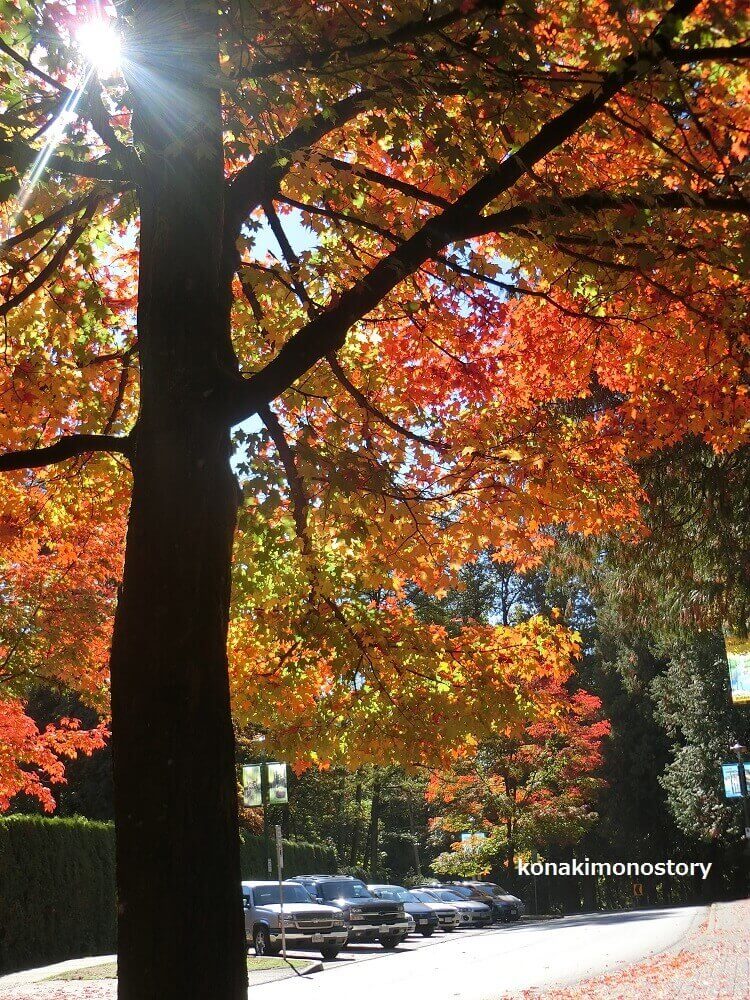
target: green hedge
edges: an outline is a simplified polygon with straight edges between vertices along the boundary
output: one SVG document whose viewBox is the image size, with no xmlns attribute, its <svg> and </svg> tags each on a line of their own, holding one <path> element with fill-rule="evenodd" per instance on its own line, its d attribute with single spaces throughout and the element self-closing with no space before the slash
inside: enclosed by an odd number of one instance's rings
<svg viewBox="0 0 750 1000">
<path fill-rule="evenodd" d="M 0 973 L 42 965 L 74 957 L 115 952 L 116 928 L 114 881 L 115 842 L 113 825 L 79 819 L 48 819 L 32 816 L 12 816 L 0 820 Z"/>
<path fill-rule="evenodd" d="M 284 876 L 289 877 L 294 875 L 311 873 L 332 874 L 337 872 L 337 858 L 334 850 L 323 845 L 297 841 L 284 841 Z M 241 870 L 243 880 L 262 879 L 267 878 L 267 867 L 264 837 L 243 832 L 241 850 Z M 277 877 L 275 841 L 272 835 L 269 842 L 273 866 L 273 877 Z"/>
<path fill-rule="evenodd" d="M 56 819 L 20 815 L 0 818 L 0 974 L 81 956 L 112 953 L 116 950 L 115 879 L 115 841 L 113 825 L 78 818 Z M 284 852 L 286 876 L 312 872 L 331 873 L 336 871 L 336 855 L 332 849 L 311 843 L 285 841 Z M 242 879 L 264 878 L 266 869 L 263 837 L 243 832 L 241 851 Z"/>
</svg>

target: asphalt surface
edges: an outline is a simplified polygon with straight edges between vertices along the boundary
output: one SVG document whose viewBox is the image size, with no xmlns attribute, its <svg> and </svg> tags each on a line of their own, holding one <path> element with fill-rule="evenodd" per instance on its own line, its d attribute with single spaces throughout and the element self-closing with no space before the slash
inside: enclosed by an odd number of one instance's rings
<svg viewBox="0 0 750 1000">
<path fill-rule="evenodd" d="M 459 931 L 449 934 L 437 933 L 428 939 L 410 937 L 396 952 L 386 952 L 378 946 L 355 945 L 342 951 L 335 961 L 325 963 L 324 973 L 251 988 L 248 997 L 261 996 L 270 1000 L 315 1000 L 319 997 L 332 1000 L 404 1000 L 408 997 L 425 997 L 429 1000 L 494 1000 L 536 986 L 568 984 L 597 975 L 621 965 L 630 964 L 674 946 L 683 937 L 703 912 L 699 907 L 579 915 L 553 920 L 494 927 L 481 931 Z"/>
</svg>

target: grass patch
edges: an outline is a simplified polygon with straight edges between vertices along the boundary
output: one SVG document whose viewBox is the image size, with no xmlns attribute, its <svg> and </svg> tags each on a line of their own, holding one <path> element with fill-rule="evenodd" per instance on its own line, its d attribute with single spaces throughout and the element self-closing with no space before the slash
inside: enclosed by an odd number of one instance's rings
<svg viewBox="0 0 750 1000">
<path fill-rule="evenodd" d="M 117 963 L 111 962 L 60 973 L 50 978 L 50 981 L 74 981 L 109 980 L 117 978 Z M 281 957 L 263 957 L 247 956 L 248 973 L 268 971 L 288 967 Z M 306 968 L 312 960 L 295 958 L 288 960 L 289 964 L 300 970 Z"/>
<path fill-rule="evenodd" d="M 53 981 L 77 981 L 92 980 L 115 979 L 117 976 L 117 966 L 115 962 L 111 962 L 102 964 L 60 973 L 49 978 Z"/>
<path fill-rule="evenodd" d="M 286 963 L 281 957 L 272 957 L 268 956 L 260 958 L 253 956 L 248 956 L 248 972 L 259 971 L 264 971 L 288 967 L 288 963 L 300 970 L 308 966 L 312 960 L 308 959 L 288 959 Z"/>
</svg>

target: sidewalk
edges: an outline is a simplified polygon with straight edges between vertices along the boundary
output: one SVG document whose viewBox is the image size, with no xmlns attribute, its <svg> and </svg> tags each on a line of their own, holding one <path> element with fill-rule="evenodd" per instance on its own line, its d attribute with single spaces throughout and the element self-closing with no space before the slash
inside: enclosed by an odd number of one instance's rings
<svg viewBox="0 0 750 1000">
<path fill-rule="evenodd" d="M 0 977 L 0 1000 L 116 1000 L 117 992 L 116 969 L 116 956 L 112 955 L 68 961 L 49 966 Z M 251 957 L 248 961 L 248 984 L 250 988 L 296 976 L 295 972 L 279 958 L 255 959 Z M 299 972 L 305 976 L 322 970 L 322 963 L 314 959 L 293 958 L 292 962 Z"/>
<path fill-rule="evenodd" d="M 515 995 L 516 1000 L 750 1000 L 750 899 L 735 902 L 713 904 L 704 920 L 688 933 L 685 938 L 672 948 L 636 965 L 628 965 L 607 975 L 561 988 L 530 989 Z"/>
</svg>

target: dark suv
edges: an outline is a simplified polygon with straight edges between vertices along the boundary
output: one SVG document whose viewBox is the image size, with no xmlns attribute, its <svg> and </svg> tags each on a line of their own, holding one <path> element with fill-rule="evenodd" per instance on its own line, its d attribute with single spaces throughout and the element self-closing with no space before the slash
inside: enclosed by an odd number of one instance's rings
<svg viewBox="0 0 750 1000">
<path fill-rule="evenodd" d="M 408 934 L 408 923 L 403 904 L 395 901 L 377 899 L 360 880 L 347 876 L 297 876 L 294 880 L 304 885 L 317 902 L 339 908 L 342 912 L 348 933 L 347 944 L 378 941 L 386 949 L 395 948 Z"/>
<path fill-rule="evenodd" d="M 491 907 L 494 922 L 508 923 L 518 920 L 525 910 L 524 904 L 519 898 L 508 893 L 499 886 L 493 883 L 467 881 L 462 883 L 456 882 L 446 884 L 455 892 L 465 898 L 482 902 Z"/>
</svg>

